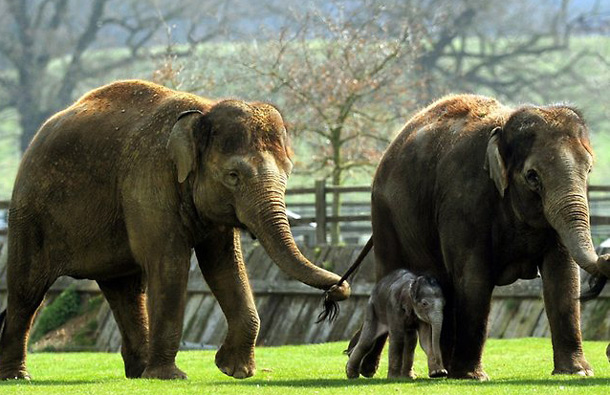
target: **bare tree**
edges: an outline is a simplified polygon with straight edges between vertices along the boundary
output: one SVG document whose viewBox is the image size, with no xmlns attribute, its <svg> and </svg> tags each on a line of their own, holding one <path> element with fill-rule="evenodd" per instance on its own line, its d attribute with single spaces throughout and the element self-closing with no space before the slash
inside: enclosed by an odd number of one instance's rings
<svg viewBox="0 0 610 395">
<path fill-rule="evenodd" d="M 88 2 L 69 0 L 0 0 L 0 100 L 0 111 L 10 108 L 17 109 L 22 130 L 20 149 L 25 149 L 39 126 L 48 117 L 71 102 L 83 81 L 94 79 L 98 81 L 116 70 L 122 69 L 135 61 L 149 58 L 155 53 L 152 44 L 159 45 L 163 43 L 173 21 L 180 21 L 180 33 L 190 45 L 185 45 L 175 52 L 181 56 L 188 54 L 196 44 L 213 38 L 227 31 L 231 1 L 222 2 L 202 1 L 173 2 L 165 0 L 124 1 L 114 0 L 95 0 Z"/>
<path fill-rule="evenodd" d="M 419 21 L 423 27 L 422 32 L 423 49 L 416 61 L 414 77 L 424 82 L 418 94 L 419 101 L 425 103 L 449 91 L 473 91 L 491 94 L 513 101 L 527 100 L 546 101 L 556 100 L 557 93 L 567 86 L 582 85 L 584 76 L 580 69 L 583 63 L 594 57 L 598 57 L 599 53 L 589 49 L 573 50 L 571 44 L 574 28 L 582 28 L 583 23 L 602 12 L 597 4 L 587 11 L 572 11 L 570 0 L 554 1 L 542 1 L 522 0 L 508 2 L 500 0 L 414 0 L 393 2 L 386 8 L 388 20 L 398 22 L 406 15 L 410 15 L 410 19 Z"/>
<path fill-rule="evenodd" d="M 391 37 L 380 21 L 381 8 L 364 7 L 368 2 L 360 2 L 359 6 L 347 7 L 342 3 L 337 3 L 334 12 L 311 12 L 300 18 L 296 15 L 292 26 L 296 31 L 285 30 L 278 39 L 260 44 L 246 58 L 245 66 L 254 73 L 267 92 L 276 98 L 288 115 L 292 128 L 297 136 L 306 136 L 312 152 L 307 164 L 307 173 L 329 178 L 334 185 L 342 185 L 348 172 L 374 166 L 394 131 L 412 105 L 409 100 L 411 87 L 405 77 L 409 72 L 409 64 L 418 50 L 416 24 L 404 24 L 397 37 Z M 333 215 L 339 215 L 341 202 L 337 194 L 333 200 Z M 339 241 L 338 227 L 330 232 L 334 243 Z"/>
</svg>

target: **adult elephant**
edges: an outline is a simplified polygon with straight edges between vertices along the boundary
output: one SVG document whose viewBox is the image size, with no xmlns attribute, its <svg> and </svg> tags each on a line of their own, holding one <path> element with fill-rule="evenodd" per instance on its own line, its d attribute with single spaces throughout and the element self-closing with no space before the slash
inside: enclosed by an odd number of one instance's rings
<svg viewBox="0 0 610 395">
<path fill-rule="evenodd" d="M 545 306 L 551 329 L 554 354 L 554 373 L 593 375 L 581 347 L 578 265 L 596 276 L 610 276 L 610 255 L 596 256 L 591 241 L 587 200 L 587 179 L 593 160 L 587 128 L 581 114 L 572 108 L 561 105 L 544 107 L 528 106 L 509 108 L 490 98 L 472 95 L 456 95 L 442 98 L 414 116 L 387 149 L 375 174 L 372 193 L 372 220 L 377 280 L 400 267 L 439 279 L 447 300 L 442 340 L 444 361 L 448 362 L 449 376 L 455 378 L 488 379 L 481 365 L 492 291 L 495 286 L 542 275 Z M 359 368 L 370 376 L 376 369 L 383 341 L 372 351 Z"/>
<path fill-rule="evenodd" d="M 299 251 L 294 242 L 285 212 L 284 193 L 291 166 L 284 123 L 280 113 L 272 105 L 231 100 L 215 102 L 139 80 L 114 83 L 89 92 L 74 104 L 46 121 L 25 152 L 16 180 L 10 208 L 8 242 L 8 303 L 0 344 L 0 378 L 29 378 L 25 365 L 26 343 L 33 316 L 55 278 L 63 275 L 96 280 L 113 311 L 123 339 L 121 350 L 127 376 L 166 379 L 187 377 L 174 363 L 181 336 L 190 258 L 193 247 L 205 279 L 220 304 L 228 323 L 228 334 L 216 357 L 216 364 L 225 374 L 238 378 L 250 377 L 255 371 L 254 346 L 260 324 L 242 259 L 238 227 L 253 233 L 279 267 L 298 280 L 321 289 L 329 289 L 340 277 L 311 264 Z M 336 298 L 347 298 L 349 285 L 331 289 Z"/>
</svg>

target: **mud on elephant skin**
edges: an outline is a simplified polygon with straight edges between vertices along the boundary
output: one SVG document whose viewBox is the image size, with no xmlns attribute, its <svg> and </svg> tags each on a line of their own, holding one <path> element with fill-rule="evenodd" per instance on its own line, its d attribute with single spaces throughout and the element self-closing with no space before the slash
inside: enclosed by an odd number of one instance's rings
<svg viewBox="0 0 610 395">
<path fill-rule="evenodd" d="M 593 375 L 581 348 L 578 265 L 595 276 L 610 276 L 610 264 L 606 256 L 597 257 L 591 240 L 587 196 L 587 179 L 594 160 L 587 127 L 579 111 L 565 105 L 508 107 L 491 98 L 473 95 L 452 95 L 438 100 L 411 118 L 383 155 L 374 177 L 372 196 L 372 220 L 377 280 L 401 267 L 439 279 L 446 299 L 445 316 L 441 341 L 443 356 L 450 378 L 488 379 L 481 364 L 493 286 L 510 284 L 518 279 L 533 279 L 540 270 L 543 282 L 545 308 L 549 320 L 554 354 L 554 373 Z M 382 344 L 363 362 L 365 371 L 374 370 Z"/>
<path fill-rule="evenodd" d="M 228 334 L 215 360 L 222 371 L 239 379 L 255 373 L 254 346 L 260 324 L 241 254 L 238 227 L 254 233 L 276 264 L 296 279 L 319 289 L 329 289 L 340 277 L 311 264 L 296 248 L 285 212 L 284 192 L 292 166 L 283 119 L 278 110 L 269 104 L 234 100 L 214 101 L 142 81 L 119 81 L 89 92 L 70 107 L 50 118 L 40 129 L 23 156 L 16 180 L 10 208 L 8 240 L 8 303 L 0 344 L 0 378 L 26 378 L 26 343 L 33 316 L 56 277 L 65 275 L 96 280 L 112 309 L 122 336 L 122 352 L 127 376 L 167 379 L 187 377 L 175 364 L 182 328 L 190 254 L 194 248 L 202 272 L 228 321 Z M 349 284 L 333 290 L 335 299 L 349 296 Z"/>
<path fill-rule="evenodd" d="M 358 378 L 361 374 L 366 377 L 372 376 L 370 371 L 361 371 L 361 364 L 380 339 L 389 335 L 390 340 L 388 378 L 416 378 L 413 368 L 414 353 L 419 335 L 421 345 L 428 356 L 429 377 L 444 377 L 448 372 L 444 369 L 440 346 L 440 336 L 443 320 L 443 310 L 445 302 L 440 285 L 432 278 L 425 276 L 418 276 L 404 269 L 399 269 L 387 275 L 376 284 L 369 299 L 363 325 L 356 343 L 350 345 L 347 351 L 349 358 L 346 368 L 347 378 Z"/>
</svg>

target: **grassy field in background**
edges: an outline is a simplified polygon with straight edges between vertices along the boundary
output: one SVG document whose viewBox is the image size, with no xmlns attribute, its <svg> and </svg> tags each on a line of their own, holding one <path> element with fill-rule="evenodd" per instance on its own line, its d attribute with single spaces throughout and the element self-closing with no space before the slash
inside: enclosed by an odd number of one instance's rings
<svg viewBox="0 0 610 395">
<path fill-rule="evenodd" d="M 236 380 L 222 374 L 214 365 L 214 351 L 187 351 L 178 353 L 178 365 L 190 375 L 188 381 L 129 380 L 124 378 L 122 361 L 119 354 L 93 353 L 33 353 L 28 356 L 28 367 L 34 379 L 30 382 L 0 382 L 0 394 L 29 393 L 61 394 L 68 393 L 107 394 L 123 393 L 204 394 L 341 394 L 426 393 L 426 395 L 475 393 L 482 394 L 607 394 L 610 387 L 610 366 L 605 356 L 606 342 L 585 342 L 584 347 L 588 359 L 595 369 L 595 377 L 552 376 L 552 355 L 550 339 L 529 339 L 488 340 L 484 357 L 484 365 L 491 378 L 490 382 L 476 382 L 428 378 L 422 351 L 417 349 L 415 369 L 420 378 L 413 381 L 384 379 L 387 372 L 387 353 L 383 356 L 379 373 L 372 379 L 347 380 L 343 374 L 347 357 L 341 354 L 347 342 L 272 348 L 259 347 L 256 351 L 258 373 L 248 380 Z"/>
</svg>

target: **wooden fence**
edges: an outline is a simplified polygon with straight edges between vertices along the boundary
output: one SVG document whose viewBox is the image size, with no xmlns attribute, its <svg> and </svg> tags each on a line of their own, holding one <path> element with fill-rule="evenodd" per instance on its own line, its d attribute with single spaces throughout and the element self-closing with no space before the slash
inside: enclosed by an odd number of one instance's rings
<svg viewBox="0 0 610 395">
<path fill-rule="evenodd" d="M 326 245 L 328 241 L 328 225 L 332 223 L 340 223 L 349 226 L 359 222 L 367 222 L 363 229 L 357 229 L 363 231 L 368 229 L 370 234 L 370 198 L 371 186 L 328 186 L 325 180 L 316 180 L 314 188 L 297 188 L 289 189 L 286 193 L 287 206 L 289 210 L 293 210 L 298 211 L 303 210 L 305 214 L 290 218 L 290 222 L 293 227 L 305 225 L 315 224 L 315 238 L 310 245 Z M 335 196 L 350 194 L 355 193 L 366 194 L 366 197 L 358 201 L 341 202 L 342 209 L 356 209 L 358 213 L 352 213 L 345 215 L 333 216 L 330 212 L 330 201 L 328 198 L 328 194 Z M 313 195 L 313 203 L 311 203 L 311 195 Z M 299 229 L 294 233 L 299 234 Z M 313 215 L 309 214 L 313 211 Z"/>
<path fill-rule="evenodd" d="M 316 236 L 313 240 L 307 233 L 304 238 L 307 245 L 326 245 L 328 241 L 328 224 L 333 223 L 341 223 L 343 229 L 350 233 L 371 234 L 370 197 L 371 187 L 367 185 L 357 186 L 328 186 L 324 180 L 318 180 L 313 188 L 299 188 L 289 189 L 286 194 L 287 206 L 289 210 L 296 212 L 297 216 L 290 219 L 291 225 L 297 229 L 293 231 L 297 235 L 307 231 L 299 227 L 304 225 L 315 224 L 315 232 L 308 231 Z M 601 238 L 610 237 L 610 186 L 592 185 L 588 188 L 588 196 L 591 207 L 591 220 L 592 232 Z M 328 195 L 336 196 L 337 192 L 341 196 L 359 194 L 360 200 L 351 199 L 347 202 L 342 202 L 342 211 L 348 211 L 349 214 L 334 216 L 330 213 L 331 201 Z M 297 215 L 303 211 L 304 215 Z"/>
<path fill-rule="evenodd" d="M 293 228 L 309 227 L 313 238 L 306 236 L 309 245 L 326 245 L 328 241 L 328 225 L 332 223 L 340 223 L 348 228 L 361 233 L 370 233 L 370 199 L 371 187 L 367 185 L 353 186 L 328 186 L 325 180 L 317 180 L 314 187 L 302 188 L 290 188 L 286 193 L 287 207 L 292 215 L 290 217 L 290 223 Z M 597 229 L 602 229 L 600 232 L 610 238 L 610 186 L 591 185 L 588 189 L 589 199 L 591 207 L 591 223 L 594 233 L 600 233 Z M 350 200 L 342 203 L 342 211 L 349 211 L 349 214 L 334 216 L 330 213 L 331 201 L 328 197 L 329 194 L 333 195 L 338 194 L 342 196 L 353 194 L 360 194 L 360 200 Z M 0 201 L 0 224 L 2 219 L 1 215 L 9 206 L 9 201 Z M 0 225 L 0 235 L 6 235 L 6 229 Z M 303 233 L 303 229 L 299 229 L 296 233 Z"/>
<path fill-rule="evenodd" d="M 335 323 L 314 324 L 321 309 L 321 292 L 290 279 L 273 264 L 263 249 L 255 243 L 245 245 L 244 255 L 261 322 L 258 345 L 297 344 L 347 340 L 361 324 L 368 297 L 373 286 L 373 254 L 369 254 L 352 280 L 352 297 L 341 303 L 341 314 Z M 507 287 L 497 287 L 494 293 L 489 324 L 489 336 L 499 338 L 535 336 L 551 336 L 541 297 L 541 283 L 538 279 L 518 282 Z M 218 347 L 226 334 L 226 320 L 203 278 L 193 257 L 189 276 L 188 297 L 185 313 L 183 339 L 184 348 Z M 335 221 L 351 223 L 370 221 L 370 214 L 354 214 L 335 217 L 328 215 L 327 194 L 339 191 L 343 193 L 370 193 L 370 187 L 329 187 L 319 181 L 314 188 L 293 189 L 286 194 L 289 201 L 301 195 L 314 194 L 316 203 L 312 214 L 291 219 L 294 227 L 315 223 L 315 239 L 326 242 L 326 225 Z M 606 287 L 601 297 L 582 306 L 582 325 L 584 339 L 610 339 L 610 287 Z M 340 247 L 322 244 L 314 247 L 303 246 L 302 251 L 313 263 L 338 273 L 343 273 L 359 253 L 361 247 L 352 245 Z M 97 313 L 98 332 L 96 350 L 117 351 L 120 345 L 120 335 L 108 305 L 104 302 Z M 610 223 L 610 187 L 591 186 L 589 190 L 592 207 L 591 221 L 595 229 L 605 229 Z M 74 283 L 79 292 L 98 295 L 100 291 L 95 282 L 61 277 L 49 291 L 48 300 L 52 300 L 62 290 Z M 6 249 L 0 246 L 0 310 L 6 307 Z M 288 204 L 289 208 L 305 208 L 308 203 L 298 202 Z M 9 206 L 5 203 L 0 203 L 0 208 Z"/>
<path fill-rule="evenodd" d="M 254 246 L 245 251 L 244 255 L 261 322 L 258 345 L 305 344 L 348 340 L 360 326 L 370 292 L 374 284 L 373 257 L 370 253 L 352 279 L 352 297 L 340 303 L 341 309 L 339 317 L 333 324 L 316 324 L 317 315 L 321 310 L 322 292 L 290 279 L 269 259 L 262 247 Z M 526 337 L 530 336 L 549 337 L 550 332 L 541 297 L 541 283 L 538 279 L 518 282 L 509 286 L 497 287 L 494 292 L 489 324 L 489 336 L 499 338 Z M 227 325 L 221 310 L 200 272 L 194 257 L 190 269 L 183 332 L 183 348 L 206 348 L 219 346 L 226 335 Z M 584 339 L 610 339 L 610 290 L 607 286 L 600 298 L 582 305 L 582 324 Z M 355 246 L 334 247 L 325 246 L 313 248 L 302 247 L 302 252 L 316 264 L 330 269 L 338 273 L 343 273 L 359 252 L 361 247 Z M 102 351 L 117 351 L 120 346 L 120 334 L 108 305 L 104 302 L 97 313 L 97 341 L 95 349 Z M 79 292 L 97 295 L 100 291 L 95 282 L 64 277 L 57 281 L 49 293 L 48 300 L 52 300 L 59 292 L 74 282 Z M 6 286 L 3 261 L 0 257 L 0 308 L 4 309 L 6 301 Z"/>
</svg>

